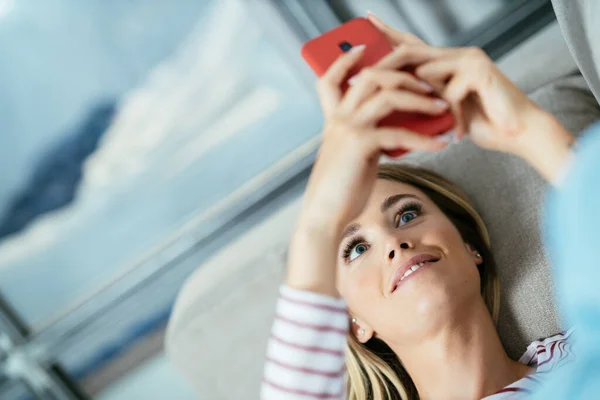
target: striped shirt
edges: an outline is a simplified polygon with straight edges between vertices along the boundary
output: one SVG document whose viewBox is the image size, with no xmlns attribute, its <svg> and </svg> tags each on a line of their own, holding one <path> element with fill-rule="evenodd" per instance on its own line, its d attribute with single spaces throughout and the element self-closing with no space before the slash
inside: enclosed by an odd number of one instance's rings
<svg viewBox="0 0 600 400">
<path fill-rule="evenodd" d="M 327 296 L 282 286 L 268 345 L 264 375 L 261 391 L 261 400 L 310 400 L 314 399 L 343 400 L 345 396 L 345 366 L 344 351 L 349 324 L 345 301 Z M 572 332 L 570 331 L 532 342 L 519 361 L 525 364 L 536 368 L 536 372 L 502 389 L 484 400 L 519 399 L 524 398 L 539 386 L 549 372 L 558 366 L 568 363 L 573 357 L 571 345 L 568 339 Z"/>
</svg>

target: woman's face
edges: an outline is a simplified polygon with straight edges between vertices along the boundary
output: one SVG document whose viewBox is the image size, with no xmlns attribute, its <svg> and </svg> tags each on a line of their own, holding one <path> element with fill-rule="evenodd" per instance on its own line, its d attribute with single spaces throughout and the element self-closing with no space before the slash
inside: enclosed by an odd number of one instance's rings
<svg viewBox="0 0 600 400">
<path fill-rule="evenodd" d="M 387 343 L 408 344 L 420 341 L 444 328 L 448 327 L 469 301 L 481 301 L 479 274 L 476 265 L 482 262 L 474 248 L 464 242 L 458 230 L 433 201 L 418 189 L 410 185 L 393 181 L 378 179 L 371 196 L 362 214 L 346 228 L 346 233 L 341 242 L 338 259 L 338 290 L 348 303 L 351 315 L 357 319 L 357 324 L 353 324 L 352 329 L 356 333 L 359 326 L 366 331 L 357 338 L 364 343 L 375 334 Z M 416 270 L 399 280 L 410 265 L 417 265 Z M 412 257 L 421 257 L 422 266 Z"/>
</svg>

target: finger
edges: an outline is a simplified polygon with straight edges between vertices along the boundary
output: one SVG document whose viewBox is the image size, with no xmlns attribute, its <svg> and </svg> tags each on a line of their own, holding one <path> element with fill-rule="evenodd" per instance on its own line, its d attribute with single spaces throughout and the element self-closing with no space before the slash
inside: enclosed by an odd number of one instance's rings
<svg viewBox="0 0 600 400">
<path fill-rule="evenodd" d="M 464 111 L 462 101 L 467 97 L 471 90 L 471 78 L 470 74 L 465 72 L 462 65 L 462 59 L 453 54 L 452 56 L 443 57 L 439 59 L 435 59 L 420 66 L 415 70 L 415 74 L 420 78 L 433 86 L 437 93 L 449 103 L 455 116 L 457 137 L 459 139 L 463 137 L 466 133 L 466 125 Z"/>
<path fill-rule="evenodd" d="M 425 62 L 415 69 L 415 74 L 421 79 L 431 84 L 435 87 L 443 84 L 461 69 L 462 65 L 462 60 L 454 55 L 447 55 L 440 58 L 433 58 Z"/>
<path fill-rule="evenodd" d="M 358 61 L 364 52 L 365 45 L 354 46 L 350 51 L 343 54 L 334 62 L 317 82 L 317 90 L 323 111 L 328 114 L 337 106 L 342 96 L 341 84 L 343 80 L 347 75 L 349 71 Z"/>
<path fill-rule="evenodd" d="M 484 83 L 482 77 L 486 76 L 483 72 L 488 70 L 493 64 L 485 52 L 479 48 L 473 47 L 472 48 L 446 49 L 439 56 L 422 63 L 415 70 L 415 74 L 420 78 L 428 82 L 437 90 L 439 85 L 447 82 L 454 75 L 461 73 L 470 77 L 473 84 Z"/>
<path fill-rule="evenodd" d="M 386 37 L 391 44 L 395 46 L 399 46 L 405 44 L 426 44 L 423 40 L 411 33 L 398 31 L 392 28 L 386 24 L 374 14 L 371 12 L 367 12 L 367 19 L 381 31 Z"/>
<path fill-rule="evenodd" d="M 467 133 L 466 128 L 467 124 L 464 106 L 463 102 L 464 102 L 472 91 L 471 81 L 468 74 L 460 74 L 453 77 L 448 84 L 442 93 L 442 97 L 449 103 L 455 116 L 456 124 L 457 138 L 460 139 Z"/>
<path fill-rule="evenodd" d="M 332 63 L 321 79 L 340 86 L 343 80 L 351 69 L 361 57 L 366 46 L 364 44 L 353 47 L 348 51 L 339 56 L 337 60 Z"/>
<path fill-rule="evenodd" d="M 401 128 L 378 128 L 366 134 L 372 138 L 370 138 L 378 147 L 382 151 L 391 151 L 399 149 L 428 151 L 438 151 L 446 147 L 448 144 L 435 138 L 423 135 Z"/>
<path fill-rule="evenodd" d="M 435 58 L 443 57 L 447 53 L 446 49 L 425 45 L 406 45 L 399 47 L 385 56 L 373 66 L 382 69 L 400 69 L 412 65 L 419 65 L 427 62 Z"/>
<path fill-rule="evenodd" d="M 421 81 L 410 73 L 393 70 L 385 70 L 374 68 L 366 68 L 350 80 L 351 86 L 344 96 L 340 106 L 346 112 L 350 112 L 354 110 L 369 97 L 379 89 L 405 89 L 414 93 L 427 94 L 432 92 L 433 88 L 426 83 Z"/>
<path fill-rule="evenodd" d="M 413 74 L 407 72 L 394 70 L 389 70 L 377 68 L 366 68 L 350 80 L 353 87 L 360 87 L 361 85 L 365 85 L 371 82 L 384 89 L 389 89 L 402 88 L 419 93 L 426 94 L 431 92 L 432 90 L 431 86 L 415 77 Z"/>
<path fill-rule="evenodd" d="M 468 126 L 470 130 L 477 129 L 478 123 L 481 127 L 483 121 L 485 117 L 481 112 L 477 111 L 482 109 L 479 102 L 474 94 L 469 94 L 464 99 L 461 104 L 462 114 L 463 136 L 472 132 L 466 132 Z M 484 133 L 488 130 L 484 129 L 479 129 L 478 134 Z"/>
<path fill-rule="evenodd" d="M 432 115 L 438 115 L 448 110 L 449 104 L 442 100 L 406 91 L 390 90 L 382 90 L 370 98 L 361 105 L 354 114 L 354 121 L 359 124 L 374 124 L 394 110 L 409 112 L 417 112 Z"/>
<path fill-rule="evenodd" d="M 466 127 L 465 118 L 462 105 L 460 103 L 455 105 L 451 105 L 452 112 L 454 116 L 455 124 L 456 140 L 461 140 L 465 136 L 466 132 Z"/>
<path fill-rule="evenodd" d="M 451 104 L 456 104 L 460 103 L 465 100 L 468 95 L 472 92 L 474 88 L 471 80 L 468 74 L 458 74 L 451 79 L 442 93 L 442 97 Z"/>
</svg>

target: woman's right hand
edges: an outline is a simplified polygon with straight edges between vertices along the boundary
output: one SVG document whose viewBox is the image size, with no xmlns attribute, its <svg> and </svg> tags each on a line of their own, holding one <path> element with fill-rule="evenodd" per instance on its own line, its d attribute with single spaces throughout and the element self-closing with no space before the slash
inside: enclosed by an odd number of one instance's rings
<svg viewBox="0 0 600 400">
<path fill-rule="evenodd" d="M 318 81 L 317 88 L 326 123 L 322 133 L 323 141 L 309 180 L 300 217 L 290 248 L 287 284 L 294 288 L 335 295 L 335 270 L 338 242 L 345 226 L 361 213 L 370 195 L 375 180 L 381 151 L 398 149 L 439 151 L 447 145 L 443 142 L 401 128 L 391 127 L 377 127 L 377 122 L 394 110 L 438 115 L 447 111 L 449 105 L 443 101 L 427 96 L 432 89 L 407 72 L 400 71 L 406 64 L 411 64 L 410 53 L 401 47 L 389 54 L 373 66 L 362 70 L 353 81 L 353 85 L 343 94 L 340 86 L 350 70 L 358 61 L 366 49 L 357 46 L 341 56 Z"/>
</svg>

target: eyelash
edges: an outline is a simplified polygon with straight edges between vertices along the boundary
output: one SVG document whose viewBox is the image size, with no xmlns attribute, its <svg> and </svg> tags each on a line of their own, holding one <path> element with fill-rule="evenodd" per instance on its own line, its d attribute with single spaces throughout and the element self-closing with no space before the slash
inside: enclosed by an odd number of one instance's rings
<svg viewBox="0 0 600 400">
<path fill-rule="evenodd" d="M 360 244 L 365 242 L 364 238 L 360 236 L 357 236 L 347 243 L 344 249 L 342 254 L 342 258 L 347 261 L 348 261 L 349 258 L 353 249 Z"/>
<path fill-rule="evenodd" d="M 403 204 L 397 212 L 395 217 L 401 218 L 403 214 L 410 211 L 415 212 L 419 217 L 422 213 L 422 204 L 415 202 L 408 202 Z M 345 246 L 342 253 L 342 258 L 346 261 L 348 261 L 350 256 L 353 249 L 360 244 L 363 244 L 367 241 L 361 236 L 357 236 L 348 242 Z"/>
<path fill-rule="evenodd" d="M 404 213 L 411 211 L 414 212 L 419 216 L 422 214 L 422 206 L 420 203 L 414 202 L 408 202 L 404 204 L 403 204 L 397 212 L 396 214 L 400 219 Z"/>
</svg>

